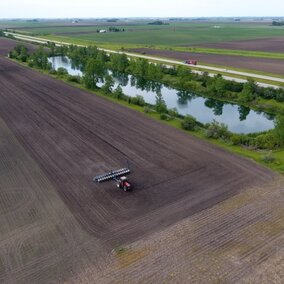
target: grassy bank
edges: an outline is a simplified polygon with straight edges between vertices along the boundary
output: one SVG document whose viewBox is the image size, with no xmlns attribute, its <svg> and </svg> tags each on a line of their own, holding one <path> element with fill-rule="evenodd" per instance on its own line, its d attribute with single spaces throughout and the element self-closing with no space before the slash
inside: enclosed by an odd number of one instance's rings
<svg viewBox="0 0 284 284">
<path fill-rule="evenodd" d="M 267 58 L 272 59 L 280 59 L 284 60 L 284 54 L 282 53 L 263 52 L 259 51 L 238 50 L 224 49 L 218 48 L 212 48 L 192 47 L 181 47 L 165 48 L 164 46 L 164 49 L 188 52 L 199 53 L 213 54 L 224 55 L 240 56 L 247 57 Z"/>
</svg>

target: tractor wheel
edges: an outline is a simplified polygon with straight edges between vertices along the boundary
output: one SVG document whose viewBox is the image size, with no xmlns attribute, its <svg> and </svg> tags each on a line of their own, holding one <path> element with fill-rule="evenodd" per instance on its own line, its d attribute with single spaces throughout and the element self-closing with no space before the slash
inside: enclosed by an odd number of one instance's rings
<svg viewBox="0 0 284 284">
<path fill-rule="evenodd" d="M 123 189 L 126 193 L 127 190 L 127 187 L 125 186 L 124 185 Z"/>
</svg>

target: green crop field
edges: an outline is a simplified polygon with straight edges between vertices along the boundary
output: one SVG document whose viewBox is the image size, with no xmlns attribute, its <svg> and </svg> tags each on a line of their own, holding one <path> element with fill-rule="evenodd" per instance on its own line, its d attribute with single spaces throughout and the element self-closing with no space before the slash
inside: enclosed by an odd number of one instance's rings
<svg viewBox="0 0 284 284">
<path fill-rule="evenodd" d="M 67 22 L 61 21 L 28 22 L 24 21 L 0 21 L 0 28 L 10 28 L 18 31 L 41 35 L 60 35 L 72 38 L 94 41 L 100 43 L 126 44 L 145 45 L 181 46 L 196 45 L 206 43 L 212 43 L 228 41 L 254 39 L 263 38 L 284 36 L 284 27 L 274 27 L 267 23 L 256 24 L 252 23 L 229 23 L 225 22 L 217 23 L 212 22 L 204 23 L 199 23 L 187 22 L 183 23 L 177 22 L 170 22 L 169 25 L 148 25 L 147 22 L 119 22 L 115 23 L 89 22 L 80 22 L 80 24 L 72 24 L 71 21 Z M 125 32 L 116 32 L 101 34 L 96 32 L 97 29 L 107 29 L 111 26 L 115 26 L 119 28 L 124 28 Z"/>
<path fill-rule="evenodd" d="M 182 25 L 172 25 L 153 28 L 145 25 L 143 29 L 140 25 L 139 30 L 137 27 L 131 31 L 126 30 L 124 33 L 115 33 L 97 34 L 99 33 L 70 34 L 67 36 L 71 37 L 89 40 L 93 40 L 97 42 L 103 42 L 127 44 L 156 45 L 179 46 L 193 45 L 205 43 L 239 40 L 252 39 L 279 36 L 284 35 L 284 28 L 277 29 L 277 28 L 258 26 L 251 26 L 225 25 L 220 28 L 214 28 L 214 26 L 206 24 L 201 25 L 192 25 L 188 24 L 187 26 Z"/>
</svg>

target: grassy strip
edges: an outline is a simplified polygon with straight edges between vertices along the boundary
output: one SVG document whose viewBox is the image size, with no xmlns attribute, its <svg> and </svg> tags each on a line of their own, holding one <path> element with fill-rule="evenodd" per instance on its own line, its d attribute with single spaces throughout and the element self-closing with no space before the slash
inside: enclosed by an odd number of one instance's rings
<svg viewBox="0 0 284 284">
<path fill-rule="evenodd" d="M 209 142 L 227 150 L 234 153 L 253 160 L 258 163 L 273 170 L 282 174 L 284 174 L 284 149 L 278 150 L 273 151 L 273 157 L 276 159 L 272 162 L 268 163 L 263 160 L 264 155 L 268 153 L 268 151 L 258 151 L 247 149 L 241 146 L 236 146 L 227 144 L 223 141 L 211 139 L 207 138 L 202 130 L 194 131 L 186 131 L 182 129 L 181 124 L 181 120 L 177 118 L 168 121 L 160 120 L 160 114 L 155 112 L 145 113 L 143 107 L 131 104 L 125 101 L 120 100 L 110 96 L 105 95 L 100 89 L 94 91 L 86 88 L 81 84 L 71 82 L 62 77 L 59 78 L 58 76 L 49 74 L 49 72 L 47 71 L 36 69 L 30 67 L 25 63 L 20 62 L 16 60 L 11 59 L 11 60 L 28 68 L 34 69 L 43 74 L 45 74 L 59 80 L 63 81 L 68 84 L 103 98 L 131 109 L 139 112 L 152 119 L 157 120 L 163 123 L 180 130 L 188 134 Z"/>
<path fill-rule="evenodd" d="M 49 35 L 39 37 L 48 38 L 52 40 L 55 40 L 78 43 L 79 44 L 83 44 L 87 42 L 91 44 L 96 44 L 97 46 L 116 50 L 120 50 L 123 46 L 125 49 L 147 47 L 156 49 L 177 51 L 197 53 L 213 54 L 224 55 L 238 56 L 249 57 L 263 58 L 274 59 L 280 59 L 284 60 L 284 54 L 282 53 L 263 52 L 257 51 L 236 50 L 224 49 L 211 48 L 193 47 L 180 47 L 174 46 L 170 47 L 162 45 L 147 45 L 124 43 L 119 44 L 115 43 L 107 43 L 99 42 L 88 40 L 73 38 L 63 36 Z"/>
<path fill-rule="evenodd" d="M 267 76 L 277 78 L 275 79 L 281 78 L 279 79 L 284 79 L 284 75 L 260 71 L 258 70 L 251 70 L 242 68 L 230 67 L 229 65 L 229 70 L 233 70 L 234 71 L 250 73 L 253 72 L 252 76 L 252 78 L 254 74 L 259 75 Z M 228 66 L 213 64 L 203 62 L 199 62 L 199 64 L 203 64 L 212 67 L 214 67 L 222 69 L 228 69 Z M 262 80 L 259 78 L 254 78 L 257 80 Z M 231 75 L 237 75 L 235 74 L 227 73 Z M 272 82 L 276 83 L 278 82 L 274 81 Z M 240 76 L 242 75 L 238 75 L 236 76 Z M 248 76 L 247 76 L 245 77 L 250 77 Z M 277 84 L 282 84 L 280 83 L 279 83 Z M 266 81 L 268 81 L 267 79 Z"/>
<path fill-rule="evenodd" d="M 263 52 L 259 51 L 239 50 L 222 49 L 212 48 L 192 47 L 176 47 L 166 48 L 164 47 L 163 49 L 180 51 L 198 53 L 214 54 L 227 55 L 237 56 L 250 57 L 264 58 L 275 59 L 284 59 L 284 54 L 282 53 Z"/>
<path fill-rule="evenodd" d="M 118 51 L 124 49 L 139 48 L 143 47 L 143 46 L 135 44 L 118 44 L 106 43 L 98 42 L 90 40 L 85 40 L 81 39 L 73 38 L 62 36 L 49 35 L 45 35 L 43 36 L 37 36 L 39 37 L 47 40 L 51 40 L 55 41 L 64 42 L 72 44 L 83 45 L 94 45 L 101 48 L 114 50 Z"/>
</svg>

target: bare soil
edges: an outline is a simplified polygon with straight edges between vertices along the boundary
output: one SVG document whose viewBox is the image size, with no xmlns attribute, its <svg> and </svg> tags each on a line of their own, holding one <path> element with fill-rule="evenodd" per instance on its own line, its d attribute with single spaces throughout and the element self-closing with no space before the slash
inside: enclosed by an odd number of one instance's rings
<svg viewBox="0 0 284 284">
<path fill-rule="evenodd" d="M 0 247 L 0 283 L 66 283 L 75 275 L 84 275 L 84 270 L 99 262 L 102 266 L 108 258 L 105 254 L 106 250 L 99 240 L 88 234 L 84 231 L 61 199 L 53 186 L 34 160 L 26 152 L 1 118 L 0 120 Z"/>
<path fill-rule="evenodd" d="M 32 52 L 36 50 L 37 46 L 31 44 L 18 41 L 10 39 L 0 37 L 0 56 L 7 56 L 9 52 L 9 51 L 13 50 L 16 46 L 16 45 L 21 44 L 25 45 L 28 49 L 29 52 Z"/>
<path fill-rule="evenodd" d="M 144 54 L 157 56 L 179 60 L 193 59 L 204 64 L 211 64 L 231 67 L 258 71 L 279 74 L 284 75 L 284 60 L 252 57 L 248 57 L 227 55 L 210 54 L 202 53 L 197 53 L 185 52 L 169 50 L 163 50 L 144 48 L 136 48 L 134 49 L 130 49 L 130 51 Z"/>
<path fill-rule="evenodd" d="M 101 283 L 240 283 L 261 284 L 272 283 L 282 284 L 284 280 L 284 188 L 282 179 L 266 186 L 250 188 L 243 192 L 195 215 L 182 221 L 163 231 L 125 247 L 122 252 L 113 254 L 111 263 L 106 267 L 105 272 L 96 282 Z M 93 275 L 94 270 L 89 270 L 88 275 Z"/>
<path fill-rule="evenodd" d="M 223 49 L 242 50 L 257 51 L 270 52 L 283 53 L 284 51 L 284 37 L 275 37 L 271 38 L 259 39 L 245 40 L 237 41 L 233 41 L 218 43 L 210 43 L 206 44 L 198 45 L 199 47 L 218 48 Z"/>
<path fill-rule="evenodd" d="M 112 244 L 122 244 L 141 237 L 151 232 L 168 226 L 179 220 L 215 204 L 235 194 L 248 185 L 264 182 L 274 176 L 271 172 L 247 160 L 241 158 L 165 125 L 147 118 L 143 115 L 43 75 L 2 58 L 0 62 L 0 106 L 1 116 L 30 154 L 42 168 L 57 189 L 59 194 L 76 218 L 86 230 L 101 239 Z M 94 184 L 91 177 L 126 165 L 126 156 L 129 160 L 132 172 L 130 178 L 135 190 L 128 194 L 117 190 L 114 183 Z"/>
<path fill-rule="evenodd" d="M 277 248 L 283 246 L 283 192 L 277 187 L 259 188 L 276 178 L 272 172 L 254 163 L 146 117 L 141 114 L 22 66 L 0 57 L 0 283 L 158 283 L 162 282 L 183 283 L 187 282 L 212 283 L 218 280 L 234 282 L 246 277 L 250 280 L 250 273 L 258 270 L 260 277 L 274 272 L 272 268 L 257 267 L 267 261 L 278 264 L 283 255 L 276 255 Z M 117 189 L 112 181 L 102 184 L 93 184 L 92 177 L 105 171 L 125 166 L 125 156 L 129 160 L 132 173 L 129 177 L 134 186 L 133 192 L 126 193 Z M 247 187 L 256 187 L 252 194 Z M 111 249 L 125 247 L 120 251 Z"/>
</svg>

